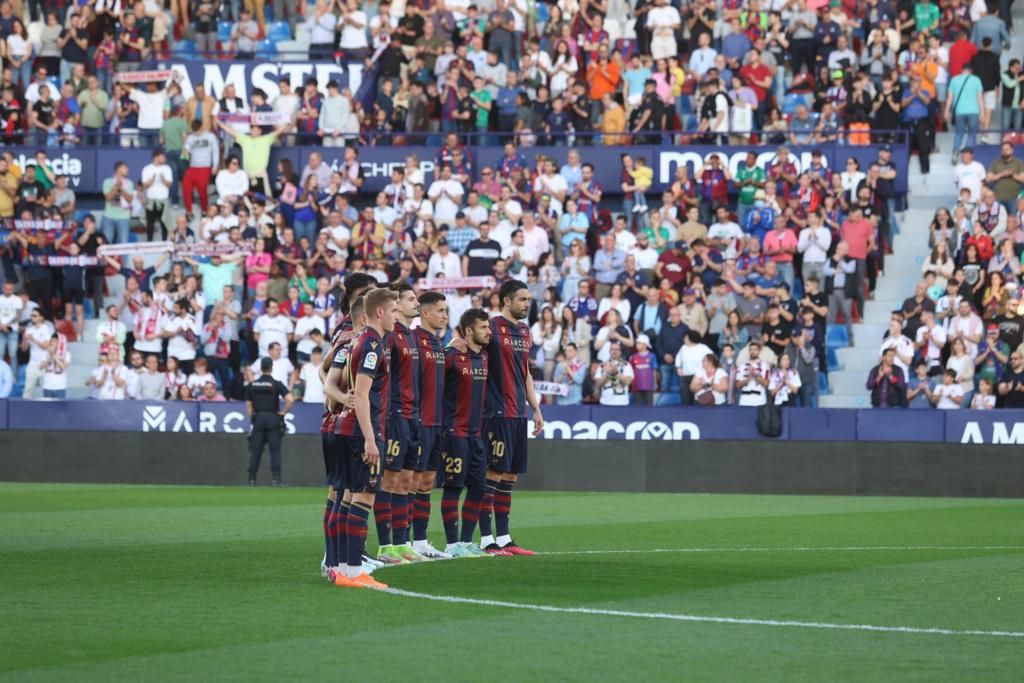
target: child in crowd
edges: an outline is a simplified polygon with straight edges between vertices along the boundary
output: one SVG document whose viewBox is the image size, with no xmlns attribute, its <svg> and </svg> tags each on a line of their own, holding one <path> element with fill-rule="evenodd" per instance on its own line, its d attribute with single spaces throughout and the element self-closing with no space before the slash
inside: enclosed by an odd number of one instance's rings
<svg viewBox="0 0 1024 683">
<path fill-rule="evenodd" d="M 632 211 L 635 213 L 646 213 L 648 209 L 645 193 L 651 186 L 653 182 L 653 169 L 648 166 L 644 157 L 638 156 L 635 161 L 634 168 L 629 173 L 637 189 L 634 192 L 634 205 Z"/>
</svg>

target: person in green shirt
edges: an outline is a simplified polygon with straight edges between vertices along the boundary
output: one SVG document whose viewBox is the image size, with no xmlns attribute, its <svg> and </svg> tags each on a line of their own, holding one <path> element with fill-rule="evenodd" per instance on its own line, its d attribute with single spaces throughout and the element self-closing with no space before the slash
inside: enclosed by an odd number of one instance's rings
<svg viewBox="0 0 1024 683">
<path fill-rule="evenodd" d="M 659 255 L 668 247 L 670 242 L 674 239 L 674 232 L 669 226 L 662 222 L 661 212 L 657 209 L 649 213 L 649 222 L 638 232 L 638 238 L 642 236 L 647 238 L 649 243 Z"/>
<path fill-rule="evenodd" d="M 110 244 L 128 244 L 130 234 L 130 208 L 135 189 L 134 183 L 128 178 L 129 169 L 127 163 L 120 161 L 115 163 L 113 176 L 104 180 L 102 186 L 102 193 L 105 199 L 104 211 L 101 223 L 101 229 Z"/>
<path fill-rule="evenodd" d="M 966 146 L 975 147 L 981 114 L 985 111 L 983 97 L 983 86 L 979 77 L 973 73 L 973 66 L 968 63 L 963 65 L 961 73 L 951 79 L 948 86 L 945 107 L 945 118 L 954 124 L 955 129 L 951 163 L 955 165 L 966 140 Z"/>
<path fill-rule="evenodd" d="M 56 179 L 56 175 L 48 159 L 45 151 L 40 150 L 35 154 L 36 176 L 37 182 L 43 186 L 44 190 L 48 193 L 53 188 Z"/>
<path fill-rule="evenodd" d="M 90 145 L 99 143 L 106 123 L 105 115 L 109 104 L 109 95 L 99 88 L 99 79 L 94 75 L 89 75 L 87 81 L 87 87 L 77 98 L 82 109 L 81 124 L 84 130 L 84 136 L 85 144 Z"/>
<path fill-rule="evenodd" d="M 173 173 L 173 179 L 170 191 L 170 197 L 173 204 L 179 204 L 181 195 L 180 184 L 187 168 L 187 162 L 182 162 L 182 153 L 185 138 L 188 133 L 183 113 L 183 109 L 179 106 L 171 110 L 170 116 L 164 120 L 160 130 L 160 144 L 167 158 L 167 163 L 171 166 Z"/>
<path fill-rule="evenodd" d="M 939 28 L 940 12 L 938 6 L 930 2 L 930 0 L 920 0 L 916 5 L 914 10 L 915 26 L 918 32 L 932 33 Z"/>
<path fill-rule="evenodd" d="M 245 257 L 239 254 L 213 255 L 209 262 L 200 262 L 188 256 L 183 257 L 185 261 L 202 276 L 202 284 L 206 305 L 218 304 L 223 298 L 224 287 L 231 287 L 233 273 L 239 265 L 235 262 Z"/>
<path fill-rule="evenodd" d="M 740 164 L 734 179 L 735 185 L 740 189 L 738 199 L 738 222 L 742 226 L 747 213 L 753 209 L 755 193 L 759 189 L 764 188 L 766 181 L 765 171 L 756 164 L 757 154 L 752 151 L 747 153 L 745 161 Z"/>
<path fill-rule="evenodd" d="M 483 77 L 477 76 L 473 80 L 474 90 L 470 93 L 470 97 L 476 106 L 476 128 L 478 132 L 482 134 L 478 144 L 489 144 L 487 133 L 494 98 L 490 91 L 484 85 Z"/>
<path fill-rule="evenodd" d="M 299 292 L 300 301 L 303 303 L 310 303 L 316 294 L 316 278 L 309 276 L 304 265 L 298 264 L 296 267 L 295 273 L 290 279 L 288 283 L 288 288 L 296 287 Z"/>
<path fill-rule="evenodd" d="M 233 128 L 215 119 L 215 124 L 223 131 L 232 137 L 242 150 L 243 168 L 250 181 L 257 180 L 262 184 L 263 194 L 270 194 L 271 185 L 267 172 L 269 164 L 272 146 L 280 136 L 289 131 L 293 124 L 290 122 L 275 128 L 272 132 L 264 134 L 262 128 L 258 125 L 252 125 L 248 134 L 240 133 Z"/>
</svg>

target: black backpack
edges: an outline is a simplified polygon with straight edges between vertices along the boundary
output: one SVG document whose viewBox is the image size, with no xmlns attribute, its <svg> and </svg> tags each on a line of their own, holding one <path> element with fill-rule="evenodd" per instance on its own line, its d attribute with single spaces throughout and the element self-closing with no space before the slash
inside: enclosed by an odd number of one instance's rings
<svg viewBox="0 0 1024 683">
<path fill-rule="evenodd" d="M 767 437 L 774 438 L 779 437 L 782 432 L 782 421 L 781 412 L 778 406 L 774 405 L 769 395 L 768 402 L 758 408 L 757 420 L 756 424 L 758 432 L 762 435 Z"/>
</svg>

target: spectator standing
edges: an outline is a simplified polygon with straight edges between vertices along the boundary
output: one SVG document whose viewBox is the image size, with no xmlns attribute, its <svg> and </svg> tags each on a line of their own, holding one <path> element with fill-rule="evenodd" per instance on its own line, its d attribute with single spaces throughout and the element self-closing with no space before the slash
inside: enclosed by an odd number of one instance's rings
<svg viewBox="0 0 1024 683">
<path fill-rule="evenodd" d="M 236 58 L 240 60 L 251 60 L 255 57 L 255 53 L 258 43 L 260 32 L 260 26 L 258 22 L 253 20 L 251 11 L 247 5 L 240 10 L 237 23 L 232 27 L 231 40 L 236 51 Z"/>
<path fill-rule="evenodd" d="M 192 215 L 194 194 L 198 192 L 201 212 L 205 214 L 209 206 L 208 192 L 211 178 L 219 160 L 219 145 L 216 135 L 204 128 L 199 120 L 192 119 L 191 132 L 185 139 L 184 145 L 183 158 L 187 158 L 189 166 L 184 175 L 182 183 L 183 201 L 187 216 Z"/>
<path fill-rule="evenodd" d="M 141 174 L 140 187 L 145 191 L 145 212 L 147 240 L 153 241 L 156 225 L 160 225 L 163 241 L 168 239 L 168 231 L 165 220 L 165 212 L 169 207 L 170 190 L 174 181 L 173 173 L 162 150 L 157 149 L 152 152 L 151 163 L 144 167 Z"/>
<path fill-rule="evenodd" d="M 871 405 L 876 408 L 895 407 L 907 407 L 907 399 L 906 382 L 904 370 L 893 362 L 897 353 L 893 347 L 884 351 L 879 364 L 870 370 L 866 385 L 867 389 L 871 392 Z"/>
<path fill-rule="evenodd" d="M 618 342 L 611 342 L 609 350 L 609 359 L 600 365 L 594 375 L 595 384 L 600 391 L 600 404 L 608 406 L 622 406 L 629 405 L 630 399 L 630 386 L 634 379 L 633 366 L 622 357 L 622 345 Z"/>
<path fill-rule="evenodd" d="M 999 395 L 1002 399 L 1004 408 L 1016 409 L 1024 408 L 1024 350 L 1017 348 L 1010 354 L 1010 364 L 999 379 L 998 390 Z"/>
<path fill-rule="evenodd" d="M 8 356 L 11 370 L 17 377 L 18 367 L 19 321 L 23 305 L 21 297 L 14 294 L 14 282 L 3 282 L 0 298 L 0 360 L 2 360 L 5 350 Z"/>
<path fill-rule="evenodd" d="M 979 121 L 985 112 L 983 84 L 979 76 L 974 73 L 972 64 L 963 64 L 963 71 L 951 79 L 949 83 L 945 105 L 945 119 L 955 125 L 955 132 L 951 163 L 956 164 L 958 155 L 963 148 L 966 134 L 966 147 L 972 147 L 976 144 Z"/>
<path fill-rule="evenodd" d="M 656 355 L 651 349 L 651 339 L 645 334 L 639 334 L 636 339 L 636 349 L 629 359 L 633 372 L 634 379 L 631 387 L 634 395 L 633 404 L 648 406 L 653 405 L 654 394 L 657 389 L 658 369 L 659 363 Z"/>
<path fill-rule="evenodd" d="M 29 355 L 23 392 L 23 398 L 28 399 L 33 398 L 37 386 L 44 373 L 45 361 L 47 360 L 50 341 L 55 333 L 54 327 L 49 321 L 45 320 L 41 311 L 37 309 L 32 311 L 29 317 L 29 325 L 24 328 L 22 343 L 22 348 L 27 349 Z"/>
<path fill-rule="evenodd" d="M 113 176 L 103 182 L 102 190 L 106 201 L 104 208 L 104 214 L 101 225 L 101 229 L 110 243 L 117 244 L 124 244 L 129 242 L 130 228 L 130 210 L 135 190 L 135 185 L 128 177 L 128 165 L 122 161 L 115 163 Z"/>
<path fill-rule="evenodd" d="M 984 182 L 991 184 L 995 197 L 1005 208 L 1007 215 L 1017 213 L 1017 199 L 1024 184 L 1024 161 L 1014 155 L 1013 145 L 1008 142 L 1003 142 L 1000 149 L 1000 157 L 992 161 Z M 1004 129 L 1008 127 L 1004 124 Z"/>
</svg>

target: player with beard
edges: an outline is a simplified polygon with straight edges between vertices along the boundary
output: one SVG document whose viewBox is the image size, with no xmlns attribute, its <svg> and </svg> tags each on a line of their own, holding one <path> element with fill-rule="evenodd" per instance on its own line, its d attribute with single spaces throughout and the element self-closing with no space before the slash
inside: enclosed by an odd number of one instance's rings
<svg viewBox="0 0 1024 683">
<path fill-rule="evenodd" d="M 442 422 L 445 385 L 445 355 L 441 339 L 449 323 L 447 302 L 445 296 L 437 291 L 427 291 L 419 296 L 420 324 L 413 332 L 418 347 L 421 368 L 420 381 L 420 452 L 415 474 L 412 518 L 413 536 L 413 549 L 422 556 L 432 559 L 450 559 L 451 555 L 433 547 L 426 538 L 431 510 L 431 495 L 439 468 L 440 456 L 443 444 Z"/>
<path fill-rule="evenodd" d="M 526 284 L 518 280 L 510 280 L 501 286 L 498 294 L 502 313 L 490 320 L 491 335 L 487 348 L 489 372 L 484 430 L 490 453 L 485 495 L 480 516 L 481 546 L 487 552 L 499 555 L 532 555 L 536 553 L 520 547 L 511 538 L 509 526 L 512 492 L 519 475 L 527 471 L 527 404 L 533 411 L 533 436 L 542 433 L 544 423 L 539 402 L 529 370 L 529 355 L 532 342 L 529 327 L 522 321 L 527 317 L 531 303 L 531 296 Z M 496 537 L 492 534 L 491 511 L 494 515 Z"/>
<path fill-rule="evenodd" d="M 343 282 L 343 294 L 338 307 L 343 316 L 332 333 L 330 350 L 324 357 L 319 370 L 320 378 L 325 390 L 325 407 L 322 418 L 321 432 L 327 484 L 329 488 L 323 516 L 323 526 L 325 538 L 325 552 L 321 567 L 322 576 L 329 576 L 331 569 L 344 564 L 347 539 L 345 531 L 349 505 L 344 502 L 344 481 L 347 464 L 342 461 L 342 454 L 335 433 L 338 418 L 344 408 L 352 406 L 351 387 L 347 386 L 348 376 L 345 370 L 352 341 L 364 325 L 359 323 L 354 309 L 362 307 L 361 298 L 369 289 L 377 285 L 376 279 L 369 274 L 357 272 L 347 275 Z M 374 567 L 380 564 L 368 559 L 368 566 Z M 328 392 L 328 384 L 333 390 Z M 332 367 L 336 371 L 331 375 Z"/>
<path fill-rule="evenodd" d="M 484 495 L 488 463 L 486 445 L 481 436 L 488 377 L 488 357 L 485 350 L 491 336 L 487 312 L 474 307 L 462 314 L 459 323 L 462 344 L 450 346 L 445 353 L 444 422 L 446 439 L 440 455 L 440 476 L 442 480 L 442 516 L 447 544 L 445 552 L 456 558 L 487 556 L 473 541 Z M 461 534 L 459 527 L 459 500 L 464 489 L 467 493 L 461 511 Z"/>
</svg>

